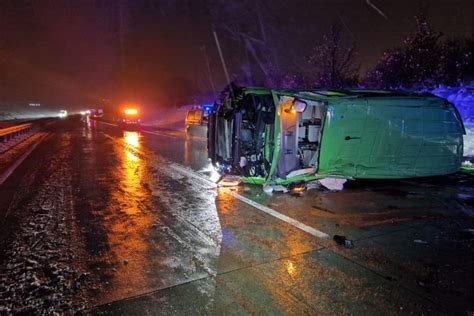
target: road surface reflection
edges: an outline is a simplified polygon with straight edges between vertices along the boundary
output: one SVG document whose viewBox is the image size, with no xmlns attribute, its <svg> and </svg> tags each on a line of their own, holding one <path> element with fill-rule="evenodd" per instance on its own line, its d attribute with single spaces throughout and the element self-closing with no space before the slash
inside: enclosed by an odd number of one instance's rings
<svg viewBox="0 0 474 316">
<path fill-rule="evenodd" d="M 145 178 L 146 162 L 140 156 L 138 150 L 140 146 L 140 136 L 139 132 L 124 131 L 121 145 L 116 146 L 116 154 L 120 161 L 113 172 L 117 178 L 118 188 L 114 190 L 108 204 L 107 209 L 114 211 L 108 220 L 110 226 L 107 230 L 108 240 L 112 258 L 113 271 L 112 275 L 111 298 L 129 294 L 147 284 L 147 274 L 150 270 L 148 257 L 149 247 L 149 231 L 155 217 L 150 211 L 150 193 L 144 188 Z"/>
</svg>

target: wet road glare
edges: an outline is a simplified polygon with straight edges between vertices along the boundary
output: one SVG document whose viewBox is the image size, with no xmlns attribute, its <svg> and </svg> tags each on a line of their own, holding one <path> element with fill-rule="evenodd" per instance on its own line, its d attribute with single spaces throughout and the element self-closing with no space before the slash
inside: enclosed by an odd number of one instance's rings
<svg viewBox="0 0 474 316">
<path fill-rule="evenodd" d="M 68 168 L 72 169 L 72 202 L 79 237 L 74 248 L 80 249 L 76 264 L 77 269 L 87 274 L 87 281 L 81 289 L 81 298 L 90 313 L 134 315 L 155 314 L 195 315 L 200 314 L 350 314 L 449 313 L 473 310 L 474 267 L 473 212 L 474 191 L 472 175 L 457 175 L 432 179 L 393 181 L 356 181 L 348 183 L 343 191 L 333 192 L 320 187 L 300 194 L 265 194 L 258 186 L 242 186 L 235 188 L 216 188 L 210 179 L 215 178 L 207 159 L 205 130 L 177 131 L 152 130 L 124 131 L 113 125 L 88 119 L 70 118 L 52 130 L 53 137 L 40 146 L 49 148 L 38 158 L 45 165 L 58 146 L 69 146 Z M 336 234 L 345 236 L 355 243 L 351 248 L 338 245 L 331 239 Z M 318 237 L 303 230 L 296 222 L 328 235 Z M 258 208 L 265 207 L 292 220 L 286 222 Z M 23 174 L 32 173 L 36 165 L 27 159 Z M 236 194 L 254 202 L 257 206 L 236 198 Z M 63 145 L 60 138 L 66 135 L 69 143 Z"/>
</svg>

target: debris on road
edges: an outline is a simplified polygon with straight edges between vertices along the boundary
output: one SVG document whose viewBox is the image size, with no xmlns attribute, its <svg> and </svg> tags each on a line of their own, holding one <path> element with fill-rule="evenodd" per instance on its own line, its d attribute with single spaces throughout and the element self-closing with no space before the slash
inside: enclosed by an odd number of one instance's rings
<svg viewBox="0 0 474 316">
<path fill-rule="evenodd" d="M 42 183 L 31 202 L 26 205 L 20 205 L 11 204 L 10 207 L 24 216 L 14 234 L 13 238 L 0 262 L 0 314 L 58 314 L 78 312 L 86 308 L 86 303 L 82 296 L 82 287 L 87 281 L 87 274 L 83 272 L 77 259 L 81 252 L 77 246 L 81 244 L 76 225 L 74 211 L 72 203 L 72 174 L 67 158 L 68 150 L 58 152 L 48 168 L 50 175 Z M 16 196 L 16 202 L 24 198 L 20 196 Z M 19 192 L 19 194 L 29 194 L 32 192 Z"/>
<path fill-rule="evenodd" d="M 346 179 L 326 178 L 318 180 L 321 185 L 332 191 L 338 191 L 343 190 L 344 185 L 347 181 Z"/>
<path fill-rule="evenodd" d="M 311 181 L 306 183 L 306 188 L 307 190 L 320 189 L 321 187 L 321 185 L 319 181 Z"/>
<path fill-rule="evenodd" d="M 268 194 L 272 194 L 274 192 L 280 192 L 285 193 L 289 192 L 287 188 L 285 186 L 279 185 L 267 185 L 263 187 L 263 191 Z"/>
<path fill-rule="evenodd" d="M 423 240 L 417 239 L 415 239 L 414 242 L 420 244 L 428 244 L 428 242 Z"/>
<path fill-rule="evenodd" d="M 218 183 L 219 186 L 227 187 L 230 186 L 237 186 L 241 184 L 242 182 L 241 177 L 239 176 L 227 175 L 223 177 Z"/>
<path fill-rule="evenodd" d="M 338 244 L 344 246 L 348 248 L 350 248 L 354 247 L 353 241 L 348 239 L 344 236 L 338 235 L 334 235 L 333 240 Z"/>
</svg>

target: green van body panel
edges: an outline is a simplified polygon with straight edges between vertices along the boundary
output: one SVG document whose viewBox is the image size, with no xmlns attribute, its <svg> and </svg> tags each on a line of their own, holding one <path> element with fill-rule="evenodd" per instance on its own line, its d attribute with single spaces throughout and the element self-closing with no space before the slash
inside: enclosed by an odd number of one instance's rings
<svg viewBox="0 0 474 316">
<path fill-rule="evenodd" d="M 320 158 L 318 173 L 327 175 L 338 174 L 355 178 L 368 178 L 387 179 L 432 176 L 453 173 L 459 170 L 461 166 L 463 153 L 463 128 L 455 114 L 450 109 L 441 99 L 428 97 L 409 98 L 405 97 L 361 98 L 330 103 L 322 134 Z"/>
</svg>

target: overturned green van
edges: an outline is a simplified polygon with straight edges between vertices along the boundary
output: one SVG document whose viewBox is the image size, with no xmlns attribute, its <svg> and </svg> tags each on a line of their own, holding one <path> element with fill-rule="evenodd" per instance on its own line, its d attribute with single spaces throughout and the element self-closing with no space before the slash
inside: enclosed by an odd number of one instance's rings
<svg viewBox="0 0 474 316">
<path fill-rule="evenodd" d="M 244 182 L 259 184 L 279 184 L 284 185 L 299 181 L 310 181 L 325 178 L 366 179 L 392 179 L 433 176 L 455 173 L 460 169 L 463 155 L 463 136 L 465 132 L 462 120 L 456 108 L 444 100 L 429 94 L 413 94 L 394 91 L 366 90 L 322 90 L 306 91 L 229 87 L 222 94 L 209 118 L 208 127 L 208 156 L 221 174 L 239 175 Z"/>
</svg>

